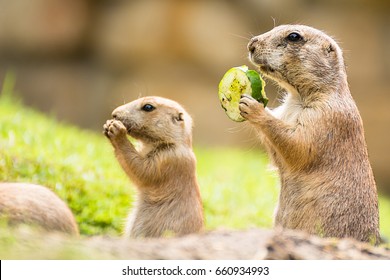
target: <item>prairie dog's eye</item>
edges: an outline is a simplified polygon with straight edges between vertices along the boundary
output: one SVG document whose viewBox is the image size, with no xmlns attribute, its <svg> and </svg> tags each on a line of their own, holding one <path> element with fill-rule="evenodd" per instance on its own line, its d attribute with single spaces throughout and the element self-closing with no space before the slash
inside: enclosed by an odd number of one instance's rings
<svg viewBox="0 0 390 280">
<path fill-rule="evenodd" d="M 153 105 L 149 104 L 145 104 L 141 109 L 144 111 L 149 112 L 153 111 L 155 108 Z"/>
<path fill-rule="evenodd" d="M 296 42 L 302 39 L 302 37 L 299 33 L 295 32 L 293 32 L 289 34 L 286 38 L 287 40 L 292 42 Z"/>
</svg>

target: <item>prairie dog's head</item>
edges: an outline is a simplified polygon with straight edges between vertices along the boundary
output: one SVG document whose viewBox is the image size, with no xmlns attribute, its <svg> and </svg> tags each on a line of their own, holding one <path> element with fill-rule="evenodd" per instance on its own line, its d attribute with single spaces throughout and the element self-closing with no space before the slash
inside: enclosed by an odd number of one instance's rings
<svg viewBox="0 0 390 280">
<path fill-rule="evenodd" d="M 169 144 L 182 143 L 191 145 L 192 139 L 192 119 L 189 114 L 185 111 L 181 105 L 174 101 L 164 98 L 152 96 L 148 96 L 136 100 L 121 106 L 115 109 L 112 114 L 113 118 L 122 122 L 125 126 L 127 128 L 128 134 L 134 138 L 150 144 L 159 143 Z"/>
<path fill-rule="evenodd" d="M 275 81 L 281 86 L 290 91 L 294 91 L 302 94 L 324 90 L 327 91 L 333 86 L 337 87 L 337 81 L 346 82 L 345 68 L 341 49 L 333 39 L 321 31 L 304 25 L 282 25 L 276 27 L 270 31 L 252 38 L 248 44 L 249 58 L 255 65 L 259 66 L 261 72 L 267 77 Z"/>
</svg>

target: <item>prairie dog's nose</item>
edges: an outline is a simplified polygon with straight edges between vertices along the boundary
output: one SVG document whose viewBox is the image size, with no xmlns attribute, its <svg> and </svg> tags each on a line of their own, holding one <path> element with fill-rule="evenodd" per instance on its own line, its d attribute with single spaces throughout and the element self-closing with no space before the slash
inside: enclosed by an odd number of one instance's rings
<svg viewBox="0 0 390 280">
<path fill-rule="evenodd" d="M 254 44 L 259 41 L 258 40 L 258 38 L 257 37 L 253 37 L 249 42 L 247 46 L 247 47 L 249 51 L 249 52 L 253 52 L 255 49 L 255 48 Z"/>
<path fill-rule="evenodd" d="M 118 107 L 114 109 L 112 113 L 112 117 L 115 119 L 121 118 L 124 114 L 125 116 L 129 110 L 129 108 L 128 104 L 124 104 L 124 105 Z"/>
</svg>

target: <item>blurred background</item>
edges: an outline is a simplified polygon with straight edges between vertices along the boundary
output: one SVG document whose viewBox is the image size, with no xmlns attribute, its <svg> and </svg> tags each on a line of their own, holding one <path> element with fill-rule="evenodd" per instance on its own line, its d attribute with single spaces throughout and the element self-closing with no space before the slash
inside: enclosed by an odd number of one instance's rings
<svg viewBox="0 0 390 280">
<path fill-rule="evenodd" d="M 382 0 L 182 0 L 0 0 L 0 82 L 9 70 L 16 75 L 16 91 L 26 104 L 39 110 L 54 115 L 59 119 L 98 132 L 114 108 L 139 96 L 158 95 L 177 100 L 185 106 L 195 120 L 194 141 L 197 146 L 215 146 L 256 147 L 256 136 L 242 124 L 237 124 L 229 120 L 221 109 L 217 96 L 218 83 L 224 73 L 233 66 L 248 64 L 246 45 L 252 36 L 268 31 L 275 25 L 290 23 L 306 24 L 325 31 L 336 39 L 343 48 L 348 69 L 350 87 L 363 117 L 369 151 L 376 178 L 381 191 L 390 194 L 390 109 L 390 0 Z M 269 82 L 266 89 L 270 100 L 270 107 L 277 106 L 278 89 Z"/>
</svg>

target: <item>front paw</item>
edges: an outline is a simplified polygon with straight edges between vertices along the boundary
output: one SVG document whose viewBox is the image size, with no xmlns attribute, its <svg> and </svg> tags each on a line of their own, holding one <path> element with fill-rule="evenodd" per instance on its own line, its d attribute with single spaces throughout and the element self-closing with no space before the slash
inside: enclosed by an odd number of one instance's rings
<svg viewBox="0 0 390 280">
<path fill-rule="evenodd" d="M 239 108 L 241 116 L 243 117 L 247 120 L 251 122 L 255 122 L 258 121 L 265 112 L 265 110 L 264 105 L 256 100 L 251 96 L 244 94 L 243 96 L 242 94 L 239 104 Z"/>
<path fill-rule="evenodd" d="M 127 129 L 126 128 L 121 121 L 115 120 L 109 120 L 104 124 L 103 129 L 104 129 L 103 132 L 106 137 L 112 141 L 123 138 L 126 138 L 127 133 Z"/>
</svg>

